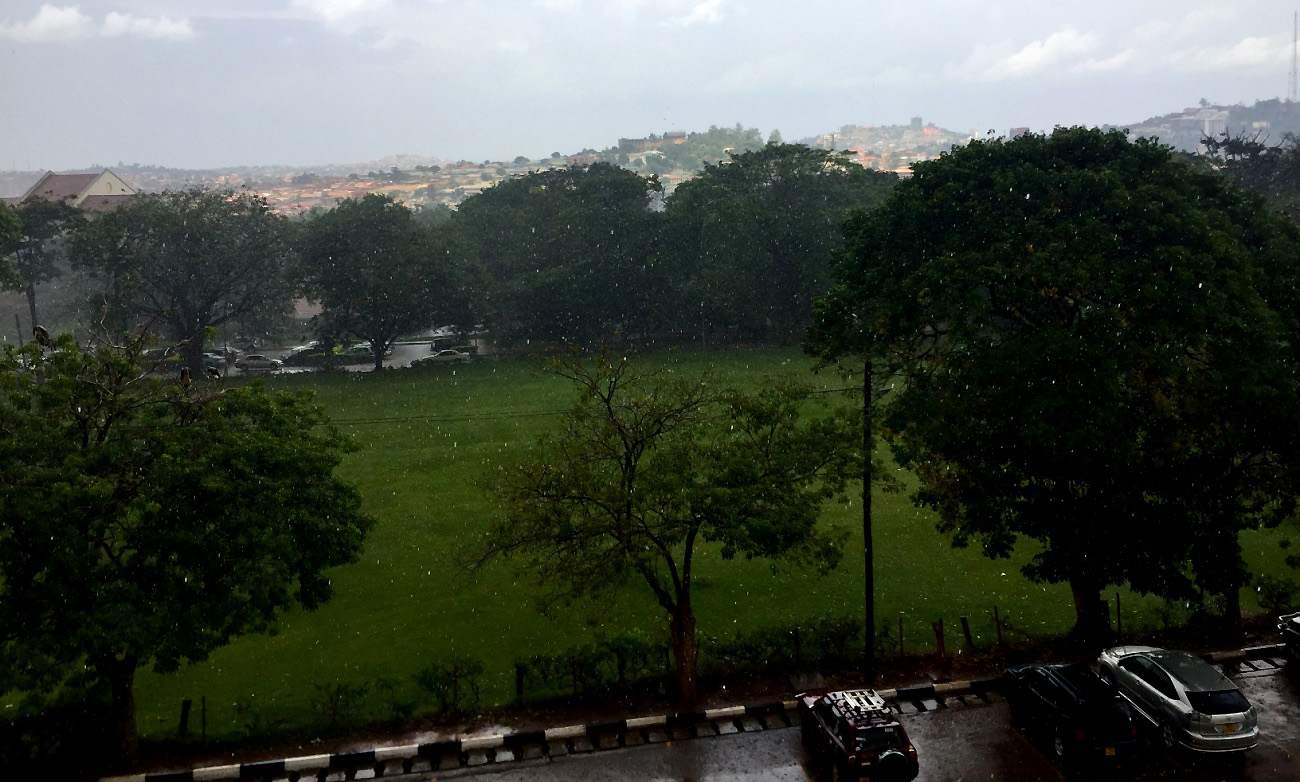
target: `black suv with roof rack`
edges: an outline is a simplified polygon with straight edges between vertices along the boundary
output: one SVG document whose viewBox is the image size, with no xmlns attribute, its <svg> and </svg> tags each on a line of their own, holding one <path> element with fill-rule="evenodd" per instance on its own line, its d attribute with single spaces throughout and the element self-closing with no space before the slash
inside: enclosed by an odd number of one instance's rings
<svg viewBox="0 0 1300 782">
<path fill-rule="evenodd" d="M 919 769 L 916 750 L 903 728 L 880 695 L 872 689 L 852 690 L 816 690 L 797 695 L 803 741 L 819 768 L 829 779 L 880 782 L 908 782 L 918 775 Z"/>
</svg>

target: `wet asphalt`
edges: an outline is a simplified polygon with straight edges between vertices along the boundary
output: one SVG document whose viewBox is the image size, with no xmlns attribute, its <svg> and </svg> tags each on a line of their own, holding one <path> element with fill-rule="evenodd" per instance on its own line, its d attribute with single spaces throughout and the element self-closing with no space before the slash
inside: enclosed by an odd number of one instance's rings
<svg viewBox="0 0 1300 782">
<path fill-rule="evenodd" d="M 1138 750 L 1124 762 L 1099 768 L 1062 768 L 1049 758 L 1049 748 L 1013 722 L 1005 702 L 995 696 L 987 703 L 973 698 L 950 705 L 928 703 L 925 712 L 906 707 L 899 717 L 919 751 L 920 781 L 971 782 L 978 780 L 1012 780 L 1016 782 L 1108 780 L 1203 782 L 1300 780 L 1300 673 L 1266 663 L 1224 668 L 1258 710 L 1262 741 L 1255 749 L 1228 757 L 1193 757 L 1185 752 L 1169 753 L 1160 748 L 1152 731 L 1140 731 Z M 550 759 L 494 764 L 473 769 L 406 775 L 403 781 L 485 777 L 497 782 L 593 782 L 616 779 L 637 782 L 733 782 L 741 780 L 817 780 L 817 771 L 801 744 L 797 727 L 646 745 L 604 752 L 556 756 Z"/>
</svg>

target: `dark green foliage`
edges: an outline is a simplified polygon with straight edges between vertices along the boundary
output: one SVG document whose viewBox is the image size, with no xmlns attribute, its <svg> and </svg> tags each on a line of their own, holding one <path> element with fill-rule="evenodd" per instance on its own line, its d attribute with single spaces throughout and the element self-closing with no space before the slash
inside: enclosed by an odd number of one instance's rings
<svg viewBox="0 0 1300 782">
<path fill-rule="evenodd" d="M 588 345 L 619 331 L 654 329 L 670 290 L 669 279 L 652 259 L 659 215 L 651 209 L 652 197 L 661 190 L 659 182 L 602 162 L 589 166 L 546 170 L 503 181 L 461 203 L 451 224 L 481 269 L 486 323 L 497 339 L 506 344 L 543 341 L 569 341 Z"/>
<path fill-rule="evenodd" d="M 414 675 L 416 685 L 435 698 L 439 715 L 457 717 L 477 707 L 480 699 L 480 686 L 484 671 L 483 663 L 479 660 L 467 657 L 458 657 L 448 661 L 431 664 Z"/>
<path fill-rule="evenodd" d="M 139 666 L 165 672 L 204 658 L 239 634 L 274 630 L 280 611 L 295 604 L 314 609 L 331 596 L 328 568 L 356 560 L 372 520 L 360 513 L 360 496 L 332 475 L 348 445 L 304 395 L 272 394 L 259 385 L 212 393 L 143 376 L 138 366 L 142 344 L 84 352 L 69 337 L 61 337 L 48 347 L 35 343 L 0 355 L 0 692 L 58 693 L 82 667 L 107 686 L 114 714 L 106 728 L 130 754 L 135 740 L 133 680 Z"/>
<path fill-rule="evenodd" d="M 451 244 L 445 235 L 416 220 L 408 208 L 386 196 L 371 194 L 359 200 L 349 198 L 301 227 L 300 252 L 306 289 L 324 307 L 315 327 L 323 344 L 335 344 L 346 338 L 362 338 L 370 343 L 376 369 L 382 368 L 384 354 L 400 334 L 432 326 L 472 323 L 469 295 L 458 274 Z"/>
<path fill-rule="evenodd" d="M 1152 141 L 1131 142 L 1121 133 L 1073 128 L 1009 141 L 977 142 L 916 168 L 879 211 L 858 213 L 847 225 L 848 251 L 838 269 L 841 284 L 819 303 L 808 341 L 824 359 L 861 354 L 884 359 L 900 377 L 884 418 L 897 461 L 921 478 L 916 502 L 934 509 L 958 546 L 976 540 L 990 557 L 1007 556 L 1022 535 L 1043 545 L 1024 571 L 1035 580 L 1071 583 L 1082 632 L 1100 631 L 1099 590 L 1106 584 L 1129 582 L 1138 591 L 1185 594 L 1193 578 L 1208 589 L 1235 591 L 1244 582 L 1236 532 L 1282 516 L 1292 506 L 1297 366 L 1288 332 L 1296 316 L 1297 232 L 1221 179 L 1197 173 Z"/>
<path fill-rule="evenodd" d="M 785 560 L 828 571 L 840 557 L 839 540 L 817 527 L 823 501 L 841 496 L 848 481 L 859 474 L 858 421 L 854 412 L 812 403 L 808 389 L 795 383 L 770 383 L 754 394 L 712 388 L 708 378 L 638 370 L 632 360 L 606 353 L 551 363 L 551 372 L 574 383 L 580 397 L 553 438 L 541 438 L 533 458 L 502 473 L 500 493 L 506 516 L 491 527 L 476 554 L 475 568 L 499 556 L 511 557 L 543 586 L 542 604 L 613 592 L 634 578 L 647 586 L 669 622 L 681 702 L 693 705 L 696 693 L 695 617 L 691 602 L 696 548 L 705 542 L 719 546 L 722 556 Z"/>
<path fill-rule="evenodd" d="M 832 259 L 842 246 L 841 221 L 851 208 L 872 206 L 890 192 L 896 176 L 867 170 L 851 161 L 848 154 L 810 148 L 805 145 L 776 143 L 736 155 L 718 164 L 707 164 L 699 176 L 680 185 L 667 202 L 667 251 L 675 276 L 686 283 L 675 315 L 680 323 L 716 339 L 767 342 L 797 341 L 806 325 L 813 299 L 830 288 Z"/>
<path fill-rule="evenodd" d="M 21 224 L 14 210 L 4 203 L 0 203 L 0 288 L 10 288 L 20 284 L 22 279 L 18 272 L 16 260 L 13 256 L 13 247 L 21 235 Z"/>
<path fill-rule="evenodd" d="M 1204 151 L 1197 154 L 1193 159 L 1204 167 L 1222 174 L 1241 187 L 1264 196 L 1270 207 L 1285 215 L 1294 222 L 1300 222 L 1300 139 L 1288 133 L 1278 144 L 1270 144 L 1258 133 L 1250 135 L 1243 132 L 1235 135 L 1225 133 L 1219 138 L 1203 138 Z"/>
<path fill-rule="evenodd" d="M 100 324 L 107 336 L 133 330 L 137 324 L 160 325 L 168 337 L 180 343 L 185 362 L 195 376 L 202 374 L 202 354 L 208 328 L 237 323 L 246 337 L 266 333 L 287 314 L 290 304 L 290 250 L 285 231 L 285 219 L 271 211 L 264 199 L 250 193 L 197 189 L 134 196 L 123 206 L 84 224 L 72 237 L 69 249 L 74 264 L 90 271 L 102 284 Z"/>
<path fill-rule="evenodd" d="M 64 201 L 50 201 L 39 197 L 23 201 L 14 211 L 21 222 L 21 232 L 7 241 L 2 238 L 3 230 L 0 230 L 0 256 L 12 254 L 16 262 L 17 278 L 11 284 L 0 287 L 23 287 L 28 301 L 32 326 L 41 325 L 37 314 L 35 286 L 56 277 L 60 273 L 59 264 L 66 259 L 66 234 L 77 229 L 84 219 L 76 208 Z"/>
<path fill-rule="evenodd" d="M 824 617 L 794 625 L 759 628 L 740 632 L 730 639 L 706 638 L 701 643 L 702 667 L 708 672 L 726 675 L 757 674 L 777 674 L 805 670 L 831 670 L 844 667 L 861 658 L 862 622 L 851 617 Z"/>
</svg>

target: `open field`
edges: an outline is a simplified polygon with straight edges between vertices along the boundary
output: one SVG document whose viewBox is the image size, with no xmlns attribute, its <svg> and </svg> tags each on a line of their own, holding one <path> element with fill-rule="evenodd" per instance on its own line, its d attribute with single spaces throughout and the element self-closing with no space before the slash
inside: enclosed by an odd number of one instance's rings
<svg viewBox="0 0 1300 782">
<path fill-rule="evenodd" d="M 487 667 L 485 702 L 504 703 L 513 695 L 513 658 L 558 651 L 604 633 L 637 629 L 658 634 L 664 621 L 640 592 L 630 592 L 616 605 L 579 605 L 553 621 L 542 617 L 529 604 L 529 586 L 501 565 L 470 583 L 452 565 L 456 550 L 473 541 L 497 511 L 487 489 L 497 468 L 524 453 L 572 401 L 572 388 L 522 361 L 482 362 L 462 367 L 443 366 L 369 374 L 306 374 L 270 378 L 272 388 L 310 391 L 362 449 L 345 460 L 342 475 L 361 489 L 367 510 L 379 519 L 359 563 L 333 572 L 336 597 L 319 611 L 289 613 L 276 636 L 243 637 L 205 661 L 166 676 L 140 672 L 137 695 L 140 731 L 148 738 L 174 734 L 181 699 L 207 697 L 209 738 L 236 738 L 246 726 L 307 725 L 317 721 L 318 687 L 392 680 L 392 692 L 373 688 L 366 703 L 375 715 L 397 700 L 427 709 L 409 682 L 410 674 L 433 662 L 461 655 L 481 658 Z M 932 638 L 928 623 L 941 617 L 955 629 L 959 615 L 969 615 L 973 631 L 987 642 L 994 632 L 990 614 L 995 604 L 1020 630 L 1034 634 L 1064 632 L 1074 620 L 1068 587 L 1032 585 L 1017 572 L 1022 559 L 992 562 L 974 550 L 954 550 L 903 494 L 876 494 L 877 617 L 894 623 L 903 611 L 909 650 Z M 857 532 L 841 569 L 826 578 L 772 570 L 764 563 L 724 562 L 714 554 L 701 557 L 696 602 L 702 634 L 728 636 L 736 631 L 826 615 L 862 615 L 861 514 L 857 496 L 851 504 L 827 506 L 825 520 Z M 682 373 L 712 369 L 719 380 L 748 385 L 768 373 L 795 373 L 826 389 L 854 385 L 831 370 L 812 376 L 809 361 L 794 349 L 658 354 L 642 360 L 666 363 Z M 1156 626 L 1162 601 L 1123 594 L 1125 627 Z M 1276 570 L 1283 556 L 1268 538 L 1257 536 L 1248 541 L 1248 560 Z"/>
</svg>

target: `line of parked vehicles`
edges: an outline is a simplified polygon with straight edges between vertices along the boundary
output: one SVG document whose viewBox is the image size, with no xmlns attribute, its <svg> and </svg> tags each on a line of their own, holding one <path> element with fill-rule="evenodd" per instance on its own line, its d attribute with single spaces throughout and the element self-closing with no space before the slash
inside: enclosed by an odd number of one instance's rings
<svg viewBox="0 0 1300 782">
<path fill-rule="evenodd" d="M 1018 724 L 1044 738 L 1061 764 L 1115 761 L 1133 752 L 1137 742 L 1139 720 L 1154 729 L 1166 750 L 1202 753 L 1239 753 L 1257 746 L 1259 739 L 1257 713 L 1238 687 L 1215 667 L 1191 652 L 1128 644 L 1104 650 L 1095 663 L 1012 665 L 1001 675 L 1000 690 Z M 825 776 L 832 780 L 870 780 L 874 782 L 908 782 L 919 774 L 917 749 L 885 701 L 873 690 L 822 690 L 808 691 L 797 696 L 803 742 Z M 1292 660 L 1300 659 L 1300 612 L 1279 617 L 1278 627 Z"/>
</svg>

